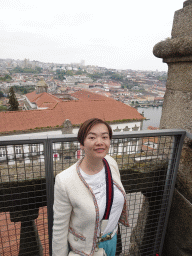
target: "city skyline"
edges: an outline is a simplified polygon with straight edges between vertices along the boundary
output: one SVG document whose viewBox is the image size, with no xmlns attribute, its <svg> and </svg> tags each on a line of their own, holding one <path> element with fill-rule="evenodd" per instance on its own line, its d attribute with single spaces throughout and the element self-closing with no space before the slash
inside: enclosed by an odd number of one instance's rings
<svg viewBox="0 0 192 256">
<path fill-rule="evenodd" d="M 1 2 L 1 23 L 0 30 L 2 38 L 0 45 L 0 58 L 23 59 L 37 60 L 43 62 L 66 63 L 78 63 L 85 59 L 85 65 L 93 65 L 117 69 L 154 70 L 167 71 L 167 65 L 153 55 L 152 51 L 155 44 L 171 36 L 171 32 L 174 14 L 174 12 L 183 7 L 183 0 L 177 0 L 171 3 L 164 0 L 157 2 L 151 0 L 143 1 L 132 1 L 130 4 L 123 0 L 117 4 L 113 1 L 102 1 L 92 2 L 85 0 L 65 3 L 59 0 L 54 1 L 54 6 L 52 1 L 38 1 L 28 2 L 21 0 L 16 2 L 10 0 Z"/>
</svg>

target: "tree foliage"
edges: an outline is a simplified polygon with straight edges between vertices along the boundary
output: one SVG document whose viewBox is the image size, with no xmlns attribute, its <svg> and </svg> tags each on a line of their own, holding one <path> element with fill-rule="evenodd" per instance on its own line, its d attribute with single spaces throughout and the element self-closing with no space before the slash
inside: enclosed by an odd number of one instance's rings
<svg viewBox="0 0 192 256">
<path fill-rule="evenodd" d="M 7 109 L 7 107 L 5 106 L 0 105 L 0 111 L 6 111 Z"/>
<path fill-rule="evenodd" d="M 11 72 L 12 73 L 29 73 L 38 74 L 42 72 L 42 68 L 40 67 L 35 67 L 35 69 L 29 68 L 22 68 L 18 66 L 19 67 L 15 67 Z"/>
<path fill-rule="evenodd" d="M 159 76 L 156 78 L 160 81 L 162 81 L 166 82 L 167 80 L 167 75 L 161 75 L 163 76 Z"/>
<path fill-rule="evenodd" d="M 57 79 L 62 81 L 66 78 L 64 76 L 66 75 L 66 71 L 58 69 L 57 68 L 56 73 L 55 79 Z"/>
<path fill-rule="evenodd" d="M 0 81 L 8 81 L 12 80 L 12 77 L 10 75 L 6 74 L 4 77 L 0 77 Z"/>
<path fill-rule="evenodd" d="M 65 76 L 73 76 L 74 74 L 75 73 L 71 70 L 67 70 L 65 74 L 67 75 Z"/>
<path fill-rule="evenodd" d="M 95 80 L 100 79 L 104 78 L 103 77 L 103 74 L 101 73 L 96 72 L 92 74 L 88 74 L 88 75 L 91 79 L 95 81 Z"/>
<path fill-rule="evenodd" d="M 125 78 L 122 83 L 122 86 L 123 84 L 124 88 L 131 89 L 136 85 L 130 80 L 126 78 Z"/>
<path fill-rule="evenodd" d="M 115 73 L 114 72 L 111 76 L 111 79 L 119 82 L 123 82 L 124 78 L 121 74 Z"/>
<path fill-rule="evenodd" d="M 13 87 L 15 92 L 22 94 L 26 94 L 35 90 L 35 86 L 30 85 L 32 86 L 18 86 L 14 85 Z"/>
<path fill-rule="evenodd" d="M 8 105 L 9 103 L 8 110 L 11 111 L 16 111 L 18 110 L 19 104 L 15 95 L 13 87 L 11 87 L 9 91 L 9 98 Z"/>
<path fill-rule="evenodd" d="M 62 80 L 67 79 L 63 76 L 73 76 L 75 73 L 71 70 L 66 70 L 68 71 L 64 70 L 57 69 L 56 72 L 56 77 L 55 78 L 62 81 Z"/>
<path fill-rule="evenodd" d="M 83 73 L 83 71 L 82 70 L 78 70 L 78 72 L 77 70 L 75 74 L 78 75 L 82 75 Z"/>
<path fill-rule="evenodd" d="M 4 95 L 2 91 L 0 91 L 0 98 L 3 97 L 4 97 Z"/>
</svg>

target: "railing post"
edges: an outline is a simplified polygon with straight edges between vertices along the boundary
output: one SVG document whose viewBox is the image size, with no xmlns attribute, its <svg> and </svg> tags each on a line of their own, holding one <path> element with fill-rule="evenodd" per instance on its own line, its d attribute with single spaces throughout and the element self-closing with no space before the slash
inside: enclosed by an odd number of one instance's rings
<svg viewBox="0 0 192 256">
<path fill-rule="evenodd" d="M 44 143 L 44 147 L 45 165 L 46 185 L 47 199 L 47 207 L 48 221 L 48 225 L 49 243 L 49 255 L 52 256 L 52 235 L 53 217 L 53 209 L 54 191 L 54 183 L 53 164 L 53 155 L 52 140 L 47 138 L 47 139 Z"/>
<path fill-rule="evenodd" d="M 173 196 L 175 185 L 177 173 L 179 165 L 180 157 L 183 145 L 184 139 L 186 134 L 181 133 L 183 134 L 179 135 L 174 135 L 174 140 L 172 145 L 172 149 L 170 159 L 168 164 L 168 168 L 165 183 L 163 197 L 161 205 L 161 209 L 159 219 L 157 231 L 156 236 L 156 240 L 155 242 L 153 255 L 157 254 L 161 256 L 162 255 L 163 245 L 165 237 L 166 230 L 168 222 L 169 213 L 170 213 L 171 204 Z M 164 230 L 161 232 L 162 228 Z M 168 191 L 169 193 L 166 192 Z"/>
</svg>

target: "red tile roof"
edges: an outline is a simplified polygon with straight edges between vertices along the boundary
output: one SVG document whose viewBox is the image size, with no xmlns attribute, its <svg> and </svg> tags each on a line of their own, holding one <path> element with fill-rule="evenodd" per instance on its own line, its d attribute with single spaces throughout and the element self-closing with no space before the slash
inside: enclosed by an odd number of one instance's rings
<svg viewBox="0 0 192 256">
<path fill-rule="evenodd" d="M 159 128 L 158 127 L 148 126 L 147 129 L 150 130 L 158 130 Z"/>
<path fill-rule="evenodd" d="M 143 120 L 144 118 L 136 109 L 122 103 L 106 97 L 88 92 L 84 91 L 85 92 L 80 93 L 78 97 L 82 99 L 75 101 L 71 101 L 65 102 L 58 99 L 58 101 L 54 108 L 45 110 L 14 111 L 6 112 L 0 112 L 0 133 L 6 132 L 17 131 L 22 131 L 32 129 L 39 127 L 54 127 L 62 125 L 66 119 L 69 119 L 73 125 L 80 124 L 86 120 L 95 117 L 100 118 L 106 121 L 123 120 Z M 47 106 L 45 101 L 41 106 Z M 77 99 L 77 94 L 73 94 Z"/>
<path fill-rule="evenodd" d="M 40 95 L 43 93 L 40 94 L 36 94 L 36 91 L 34 91 L 32 92 L 24 95 L 31 101 L 29 102 L 34 102 L 37 97 L 37 95 L 41 96 Z"/>
<path fill-rule="evenodd" d="M 35 103 L 36 103 L 39 108 L 43 108 L 45 107 L 50 108 L 50 109 L 55 107 L 58 102 L 63 101 L 53 95 L 50 94 L 45 92 L 38 94 L 36 94 L 36 91 L 34 91 L 25 95 L 29 100 L 30 102 Z"/>
<path fill-rule="evenodd" d="M 159 137 L 145 137 L 147 138 L 143 138 L 143 143 L 149 142 L 158 143 L 159 139 Z"/>
<path fill-rule="evenodd" d="M 107 98 L 106 97 L 101 95 L 102 94 L 93 93 L 87 90 L 82 90 L 78 91 L 74 93 L 73 93 L 70 95 L 80 100 L 107 100 Z"/>
</svg>

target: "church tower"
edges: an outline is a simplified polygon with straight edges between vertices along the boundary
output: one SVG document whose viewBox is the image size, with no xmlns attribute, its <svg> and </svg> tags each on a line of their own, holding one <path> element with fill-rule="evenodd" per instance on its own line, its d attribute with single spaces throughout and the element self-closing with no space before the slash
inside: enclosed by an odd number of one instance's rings
<svg viewBox="0 0 192 256">
<path fill-rule="evenodd" d="M 48 88 L 48 86 L 44 80 L 45 79 L 42 79 L 37 83 L 36 88 L 36 93 L 39 94 L 45 92 L 47 92 Z"/>
</svg>

